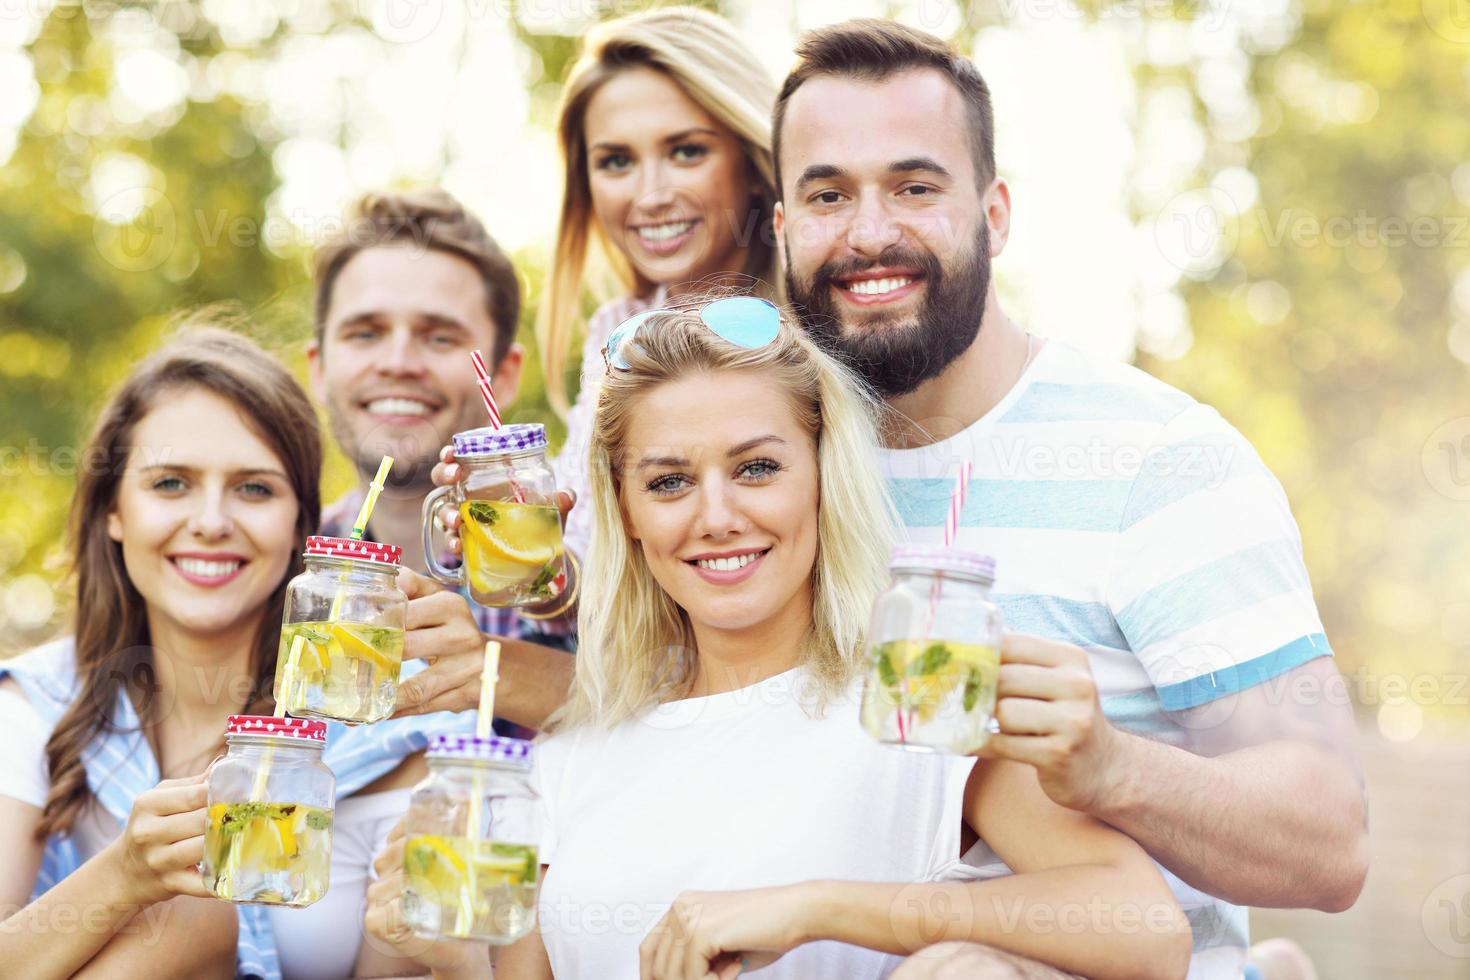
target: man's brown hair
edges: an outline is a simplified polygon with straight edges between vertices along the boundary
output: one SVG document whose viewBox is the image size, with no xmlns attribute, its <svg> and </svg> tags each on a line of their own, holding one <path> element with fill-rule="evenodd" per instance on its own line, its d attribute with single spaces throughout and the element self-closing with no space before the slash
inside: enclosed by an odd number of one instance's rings
<svg viewBox="0 0 1470 980">
<path fill-rule="evenodd" d="M 321 345 L 335 282 L 342 269 L 355 255 L 368 248 L 397 243 L 405 243 L 458 256 L 476 267 L 485 288 L 488 314 L 495 329 L 491 363 L 496 365 L 508 352 L 516 336 L 521 302 L 519 282 L 511 262 L 479 220 L 454 197 L 438 187 L 411 190 L 369 193 L 360 198 L 350 210 L 342 230 L 316 252 L 315 336 Z"/>
<path fill-rule="evenodd" d="M 818 75 L 850 76 L 866 81 L 880 81 L 904 70 L 934 68 L 946 76 L 959 90 L 965 101 L 978 188 L 983 192 L 995 176 L 993 113 L 989 89 L 976 66 L 937 36 L 891 21 L 864 17 L 815 29 L 801 36 L 796 48 L 797 62 L 782 85 L 773 113 L 772 141 L 776 167 L 777 189 L 780 194 L 780 152 L 784 117 L 789 99 L 802 84 Z"/>
</svg>

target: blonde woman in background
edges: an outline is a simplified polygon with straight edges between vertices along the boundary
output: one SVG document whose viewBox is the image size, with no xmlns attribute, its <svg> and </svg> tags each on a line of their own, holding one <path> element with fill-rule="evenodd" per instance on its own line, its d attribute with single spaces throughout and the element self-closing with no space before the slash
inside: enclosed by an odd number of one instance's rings
<svg viewBox="0 0 1470 980">
<path fill-rule="evenodd" d="M 698 281 L 735 276 L 756 294 L 774 297 L 780 278 L 770 220 L 776 198 L 769 123 L 777 90 L 758 60 L 727 21 L 702 10 L 675 6 L 616 19 L 593 28 L 564 86 L 557 127 L 565 168 L 565 187 L 554 251 L 536 328 L 550 402 L 567 420 L 568 436 L 558 459 L 558 484 L 585 496 L 588 435 L 603 367 L 600 352 L 614 326 L 633 313 L 674 302 Z M 582 384 L 575 404 L 568 410 L 565 378 L 590 280 L 613 278 L 622 293 L 602 304 L 587 324 L 581 356 Z M 581 507 L 570 512 L 564 536 L 570 551 L 584 554 L 591 534 L 591 508 Z"/>
</svg>

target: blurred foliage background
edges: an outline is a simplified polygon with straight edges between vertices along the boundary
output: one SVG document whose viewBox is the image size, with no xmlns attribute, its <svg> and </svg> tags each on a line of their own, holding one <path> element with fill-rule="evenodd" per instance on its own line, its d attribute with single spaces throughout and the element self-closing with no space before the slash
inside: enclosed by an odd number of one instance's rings
<svg viewBox="0 0 1470 980">
<path fill-rule="evenodd" d="M 1321 611 L 1379 763 L 1390 774 L 1412 756 L 1436 774 L 1460 766 L 1447 791 L 1468 797 L 1466 755 L 1423 756 L 1468 727 L 1470 646 L 1470 19 L 1453 0 L 1023 0 L 875 2 L 737 0 L 708 4 L 739 23 L 778 77 L 800 29 L 858 14 L 893 16 L 947 36 L 974 55 L 995 91 L 1000 165 L 1016 193 L 1016 234 L 996 270 L 1009 309 L 1034 330 L 1128 359 L 1218 408 L 1251 440 L 1285 486 L 1299 521 Z M 62 529 L 79 448 L 99 399 L 162 334 L 175 311 L 228 300 L 252 311 L 251 331 L 298 368 L 310 327 L 309 249 L 347 200 L 368 186 L 440 181 L 472 205 L 516 258 L 528 291 L 522 340 L 528 347 L 560 186 L 551 127 L 560 82 L 589 22 L 634 8 L 595 0 L 178 0 L 162 3 L 14 1 L 0 5 L 0 657 L 22 650 L 66 627 Z M 512 416 L 550 421 L 533 349 Z M 1465 942 L 1416 976 L 1464 976 Z M 328 470 L 327 500 L 347 487 L 353 476 L 339 457 Z M 1430 925 L 1404 920 L 1420 950 Z M 1450 865 L 1470 871 L 1463 842 Z"/>
</svg>

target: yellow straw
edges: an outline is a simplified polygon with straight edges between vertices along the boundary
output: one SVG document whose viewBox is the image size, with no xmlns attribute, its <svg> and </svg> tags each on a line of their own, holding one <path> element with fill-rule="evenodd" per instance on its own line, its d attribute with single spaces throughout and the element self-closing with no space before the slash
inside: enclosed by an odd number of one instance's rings
<svg viewBox="0 0 1470 980">
<path fill-rule="evenodd" d="M 363 503 L 350 535 L 353 540 L 361 540 L 375 504 L 384 487 L 385 481 L 394 462 L 393 457 L 385 455 L 374 479 L 370 485 L 368 493 Z"/>
<path fill-rule="evenodd" d="M 477 722 L 477 737 L 484 738 L 491 736 L 494 708 L 495 690 L 498 679 L 498 665 L 500 653 L 500 643 L 494 639 L 486 642 L 482 669 Z"/>
<path fill-rule="evenodd" d="M 477 737 L 486 738 L 491 735 L 494 715 L 495 688 L 498 681 L 498 666 L 500 654 L 500 642 L 490 639 L 485 645 L 476 728 Z M 479 853 L 478 846 L 472 846 L 470 859 L 467 863 L 467 878 L 460 893 L 460 905 L 456 915 L 455 934 L 465 935 L 473 928 L 475 900 L 478 894 L 475 859 Z M 468 835 L 471 841 L 479 841 L 481 833 L 481 811 L 484 793 L 483 777 L 477 768 L 472 777 L 472 789 L 467 813 Z"/>
</svg>

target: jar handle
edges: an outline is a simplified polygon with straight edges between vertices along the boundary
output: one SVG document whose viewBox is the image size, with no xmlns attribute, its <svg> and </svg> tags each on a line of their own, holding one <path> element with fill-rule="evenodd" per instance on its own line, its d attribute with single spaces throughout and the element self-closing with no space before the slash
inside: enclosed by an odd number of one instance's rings
<svg viewBox="0 0 1470 980">
<path fill-rule="evenodd" d="M 438 581 L 447 585 L 458 586 L 462 583 L 462 569 L 448 569 L 437 560 L 433 539 L 434 519 L 442 498 L 456 490 L 454 484 L 437 488 L 427 495 L 424 501 L 422 515 L 422 526 L 424 558 L 429 574 Z"/>
</svg>

